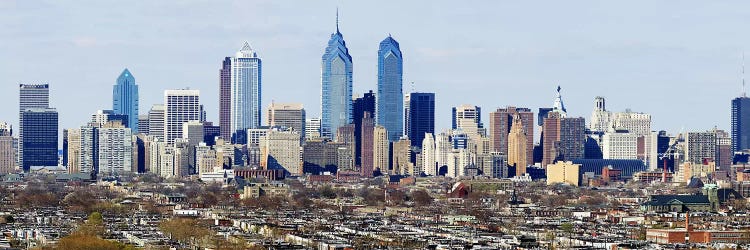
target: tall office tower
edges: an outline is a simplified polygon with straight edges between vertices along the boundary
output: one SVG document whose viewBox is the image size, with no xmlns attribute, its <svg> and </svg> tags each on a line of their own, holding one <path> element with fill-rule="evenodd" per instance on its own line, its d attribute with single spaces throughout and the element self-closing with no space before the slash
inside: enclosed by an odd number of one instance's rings
<svg viewBox="0 0 750 250">
<path fill-rule="evenodd" d="M 452 112 L 452 129 L 459 129 L 463 131 L 468 135 L 474 136 L 475 135 L 484 135 L 483 126 L 481 119 L 481 108 L 477 106 L 467 105 L 461 105 L 457 107 L 453 107 Z"/>
<path fill-rule="evenodd" d="M 10 173 L 15 171 L 16 159 L 15 150 L 13 146 L 14 140 L 12 133 L 12 126 L 8 123 L 4 122 L 0 122 L 0 174 L 5 174 Z"/>
<path fill-rule="evenodd" d="M 144 134 L 148 135 L 149 131 L 149 115 L 147 114 L 143 115 L 138 115 L 138 133 Z"/>
<path fill-rule="evenodd" d="M 356 156 L 355 154 L 355 158 L 360 158 L 361 165 L 361 175 L 365 177 L 371 177 L 373 171 L 375 167 L 374 152 L 374 130 L 375 122 L 370 112 L 365 112 L 361 123 L 361 131 L 358 137 L 360 138 L 360 149 L 357 151 L 362 155 Z"/>
<path fill-rule="evenodd" d="M 22 166 L 24 172 L 28 172 L 32 166 L 58 166 L 58 114 L 55 108 L 26 108 L 22 113 L 21 120 L 23 135 L 22 134 L 23 141 L 21 142 L 23 146 Z"/>
<path fill-rule="evenodd" d="M 197 146 L 199 143 L 204 142 L 204 123 L 197 121 L 188 121 L 183 124 L 182 130 L 183 130 L 182 134 L 182 138 L 187 140 L 188 144 L 192 146 Z"/>
<path fill-rule="evenodd" d="M 235 143 L 242 144 L 246 143 L 243 136 L 237 135 L 238 131 L 243 134 L 247 129 L 258 128 L 261 124 L 261 81 L 262 63 L 256 52 L 250 46 L 246 41 L 243 46 L 231 60 L 230 78 L 231 84 L 231 103 L 230 112 L 231 120 L 230 129 Z"/>
<path fill-rule="evenodd" d="M 270 127 L 281 127 L 290 128 L 299 133 L 304 138 L 306 115 L 302 103 L 271 103 L 267 111 L 267 122 Z"/>
<path fill-rule="evenodd" d="M 337 14 L 336 28 L 336 32 L 332 34 L 324 53 L 322 57 L 321 98 L 322 121 L 321 122 L 321 137 L 335 138 L 335 133 L 337 128 L 348 124 L 352 122 L 352 103 L 353 79 L 353 64 L 351 55 L 349 53 L 342 35 L 339 31 L 338 24 L 338 16 Z"/>
<path fill-rule="evenodd" d="M 26 108 L 49 108 L 49 84 L 19 84 L 19 127 L 18 150 L 18 162 L 20 165 L 23 161 L 23 151 L 24 147 L 23 144 L 24 128 L 22 118 L 22 114 Z"/>
<path fill-rule="evenodd" d="M 554 112 L 550 112 L 543 122 L 542 141 L 543 153 L 542 166 L 546 166 L 560 160 L 564 161 L 569 160 L 579 159 L 583 158 L 585 139 L 586 141 L 585 130 L 585 122 L 583 118 L 566 118 L 560 117 L 565 113 Z"/>
<path fill-rule="evenodd" d="M 186 176 L 192 173 L 194 169 L 194 155 L 193 148 L 189 144 L 187 140 L 182 138 L 177 138 L 174 143 L 172 147 L 174 148 L 174 175 L 181 177 Z"/>
<path fill-rule="evenodd" d="M 402 139 L 392 143 L 391 152 L 389 173 L 396 175 L 410 175 L 414 176 L 419 173 L 415 173 L 415 168 L 414 164 L 411 160 L 411 143 L 408 138 L 402 138 Z"/>
<path fill-rule="evenodd" d="M 617 129 L 623 129 L 628 131 L 638 136 L 645 136 L 651 133 L 651 115 L 649 114 L 633 112 L 629 110 L 624 111 L 626 112 L 617 112 L 612 114 L 610 127 Z"/>
<path fill-rule="evenodd" d="M 276 129 L 271 129 L 267 135 L 261 138 L 261 163 L 260 165 L 266 169 L 283 169 L 287 175 L 297 176 L 302 175 L 302 168 L 300 142 L 300 135 L 298 132 L 289 130 L 283 131 Z"/>
<path fill-rule="evenodd" d="M 317 117 L 315 118 L 310 118 L 305 121 L 305 138 L 307 139 L 312 138 L 316 138 L 320 137 L 321 118 Z"/>
<path fill-rule="evenodd" d="M 145 140 L 146 135 L 142 134 L 133 134 L 131 138 L 132 144 L 131 143 L 133 153 L 131 155 L 132 167 L 130 171 L 134 173 L 146 173 L 146 166 L 145 161 L 147 157 L 146 155 Z"/>
<path fill-rule="evenodd" d="M 488 132 L 491 142 L 491 147 L 492 151 L 508 155 L 509 149 L 508 142 L 509 144 L 509 134 L 515 121 L 514 118 L 517 114 L 521 118 L 522 129 L 526 136 L 525 140 L 527 144 L 523 147 L 527 150 L 525 153 L 526 157 L 525 161 L 528 165 L 533 163 L 534 123 L 534 113 L 529 108 L 519 108 L 510 106 L 505 108 L 499 108 L 495 111 L 489 113 L 489 132 Z"/>
<path fill-rule="evenodd" d="M 164 128 L 164 116 L 166 109 L 163 104 L 154 104 L 150 110 L 148 114 L 149 128 L 148 135 L 155 136 L 163 141 L 165 132 Z"/>
<path fill-rule="evenodd" d="M 127 128 L 120 124 L 116 123 L 109 123 L 98 129 L 98 164 L 99 162 L 98 169 L 101 176 L 107 176 L 116 175 L 131 171 L 133 166 L 132 155 L 133 155 L 132 132 L 131 128 Z"/>
<path fill-rule="evenodd" d="M 79 163 L 78 161 L 79 166 L 78 173 L 94 174 L 98 173 L 98 159 L 98 147 L 99 143 L 98 128 L 90 125 L 82 126 L 79 128 L 80 133 L 80 144 Z"/>
<path fill-rule="evenodd" d="M 750 97 L 747 97 L 743 92 L 743 95 L 732 100 L 731 119 L 731 127 L 732 149 L 733 152 L 737 152 L 746 149 L 750 149 Z"/>
<path fill-rule="evenodd" d="M 438 175 L 441 175 L 440 168 L 448 165 L 449 155 L 452 151 L 453 147 L 450 136 L 447 132 L 442 132 L 435 135 L 435 156 L 437 165 Z M 441 174 L 444 175 L 444 173 Z"/>
<path fill-rule="evenodd" d="M 436 152 L 435 139 L 432 133 L 426 133 L 424 138 L 422 142 L 421 150 L 422 160 L 422 168 L 423 172 L 427 175 L 436 176 L 438 172 L 437 173 L 436 160 Z"/>
<path fill-rule="evenodd" d="M 378 85 L 376 114 L 377 124 L 385 127 L 389 134 L 388 137 L 391 142 L 396 141 L 400 139 L 403 132 L 403 92 L 402 88 L 403 82 L 403 62 L 402 55 L 398 42 L 389 36 L 380 42 L 378 53 Z"/>
<path fill-rule="evenodd" d="M 220 69 L 219 102 L 219 122 L 221 137 L 226 140 L 230 139 L 232 134 L 231 129 L 231 74 L 230 76 L 232 57 L 226 57 L 222 62 L 222 68 Z"/>
<path fill-rule="evenodd" d="M 594 108 L 592 112 L 591 119 L 588 127 L 590 131 L 607 132 L 610 126 L 611 112 L 607 111 L 606 108 L 605 101 L 604 97 L 596 96 L 594 103 Z"/>
<path fill-rule="evenodd" d="M 371 118 L 376 119 L 375 115 L 376 113 L 376 99 L 375 95 L 371 89 L 368 93 L 366 93 L 361 97 L 354 99 L 353 104 L 353 122 L 355 126 L 354 131 L 357 136 L 355 139 L 355 165 L 362 165 L 361 159 L 362 151 L 361 153 L 362 144 L 361 140 L 362 130 L 362 121 L 365 115 L 365 112 L 369 113 Z"/>
<path fill-rule="evenodd" d="M 164 115 L 164 134 L 165 142 L 170 144 L 174 143 L 175 139 L 182 137 L 182 127 L 184 123 L 189 121 L 200 120 L 200 113 L 199 90 L 191 90 L 183 89 L 181 90 L 166 90 L 164 93 L 165 110 Z"/>
<path fill-rule="evenodd" d="M 524 123 L 523 119 L 519 113 L 515 113 L 512 120 L 513 120 L 510 131 L 508 135 L 507 144 L 508 149 L 507 152 L 508 165 L 515 166 L 516 170 L 515 176 L 521 176 L 526 173 L 526 166 L 530 163 L 528 154 L 534 152 L 528 150 L 529 145 L 528 142 L 528 137 L 525 128 L 529 122 L 534 122 L 531 120 Z M 533 120 L 533 112 L 527 112 L 528 116 Z"/>
<path fill-rule="evenodd" d="M 637 149 L 638 141 L 639 136 L 626 130 L 617 130 L 610 128 L 602 137 L 602 159 L 638 159 Z"/>
<path fill-rule="evenodd" d="M 685 162 L 688 162 L 696 164 L 701 164 L 705 161 L 714 161 L 716 154 L 716 133 L 713 131 L 706 131 L 702 132 L 687 132 L 685 135 Z"/>
<path fill-rule="evenodd" d="M 128 69 L 126 68 L 117 79 L 116 83 L 113 88 L 113 110 L 115 114 L 127 115 L 127 123 L 123 123 L 127 127 L 131 128 L 133 134 L 138 134 L 139 122 L 138 116 L 139 114 L 139 101 L 138 86 L 136 83 L 134 78 Z"/>
<path fill-rule="evenodd" d="M 435 134 L 435 93 L 424 93 L 414 92 L 406 95 L 405 100 L 405 110 L 404 114 L 405 134 L 411 141 L 413 147 L 421 147 L 421 141 L 424 140 L 426 132 L 427 133 Z"/>
<path fill-rule="evenodd" d="M 204 137 L 203 142 L 205 142 L 208 146 L 212 146 L 215 145 L 217 138 L 221 136 L 220 133 L 220 126 L 214 125 L 213 126 L 213 122 L 202 122 L 203 126 L 203 135 Z"/>
<path fill-rule="evenodd" d="M 68 173 L 80 173 L 80 166 L 81 144 L 81 130 L 76 128 L 77 129 L 68 129 L 67 131 L 68 143 L 67 160 L 66 164 L 68 168 Z"/>
<path fill-rule="evenodd" d="M 373 130 L 373 158 L 374 162 L 373 165 L 374 169 L 378 169 L 382 172 L 386 172 L 390 165 L 390 144 L 387 137 L 388 136 L 387 131 L 384 126 L 376 125 Z M 363 173 L 368 177 L 372 177 L 372 173 Z"/>
</svg>

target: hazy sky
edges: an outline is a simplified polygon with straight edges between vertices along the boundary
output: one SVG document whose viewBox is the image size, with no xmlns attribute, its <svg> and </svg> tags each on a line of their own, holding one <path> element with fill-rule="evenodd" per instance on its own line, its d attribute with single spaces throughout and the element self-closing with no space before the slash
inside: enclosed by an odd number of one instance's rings
<svg viewBox="0 0 750 250">
<path fill-rule="evenodd" d="M 417 91 L 437 93 L 437 130 L 450 127 L 450 107 L 465 103 L 479 105 L 485 113 L 505 105 L 536 108 L 551 106 L 557 84 L 561 85 L 569 115 L 589 118 L 596 95 L 606 97 L 608 110 L 620 111 L 626 108 L 653 114 L 653 130 L 705 130 L 716 126 L 728 130 L 730 119 L 730 100 L 741 92 L 741 55 L 750 37 L 750 1 L 546 1 L 61 1 L 0 0 L 0 81 L 5 86 L 0 93 L 0 119 L 18 124 L 18 83 L 50 83 L 52 104 L 60 112 L 61 128 L 80 127 L 97 109 L 111 109 L 112 86 L 124 67 L 129 68 L 140 87 L 140 113 L 146 113 L 152 104 L 163 102 L 163 89 L 188 87 L 201 90 L 201 102 L 207 107 L 209 120 L 218 122 L 218 74 L 222 59 L 235 53 L 247 39 L 263 60 L 262 107 L 272 102 L 303 102 L 309 117 L 320 115 L 320 62 L 328 39 L 335 30 L 335 10 L 340 9 L 340 27 L 354 61 L 354 92 L 359 93 L 376 88 L 378 43 L 390 33 L 400 43 L 404 58 L 404 91 L 411 91 L 411 81 Z"/>
</svg>

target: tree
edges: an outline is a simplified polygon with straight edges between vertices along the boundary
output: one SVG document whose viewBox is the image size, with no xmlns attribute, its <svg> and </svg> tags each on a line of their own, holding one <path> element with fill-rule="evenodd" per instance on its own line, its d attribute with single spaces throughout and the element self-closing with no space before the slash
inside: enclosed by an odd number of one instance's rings
<svg viewBox="0 0 750 250">
<path fill-rule="evenodd" d="M 214 233 L 199 221 L 195 219 L 181 218 L 174 218 L 169 220 L 164 221 L 159 225 L 159 229 L 171 238 L 177 240 L 181 242 L 190 243 L 196 243 L 197 240 L 203 240 Z"/>
<path fill-rule="evenodd" d="M 563 223 L 560 225 L 560 229 L 567 234 L 568 234 L 569 242 L 569 244 L 568 246 L 569 248 L 572 241 L 572 236 L 574 225 L 570 223 Z"/>
<path fill-rule="evenodd" d="M 105 227 L 102 215 L 98 212 L 92 212 L 89 216 L 85 223 L 80 226 L 76 232 L 76 233 L 89 236 L 102 236 L 105 232 Z"/>
<path fill-rule="evenodd" d="M 57 250 L 132 250 L 137 249 L 132 246 L 112 241 L 102 239 L 98 237 L 91 235 L 73 234 L 66 237 L 60 239 L 55 248 Z"/>
<path fill-rule="evenodd" d="M 328 199 L 333 199 L 337 197 L 336 193 L 331 186 L 327 185 L 322 186 L 319 191 L 321 197 Z"/>
<path fill-rule="evenodd" d="M 433 200 L 433 199 L 429 194 L 429 193 L 424 190 L 417 190 L 412 192 L 411 193 L 411 197 L 418 206 L 427 206 L 432 204 Z"/>
</svg>

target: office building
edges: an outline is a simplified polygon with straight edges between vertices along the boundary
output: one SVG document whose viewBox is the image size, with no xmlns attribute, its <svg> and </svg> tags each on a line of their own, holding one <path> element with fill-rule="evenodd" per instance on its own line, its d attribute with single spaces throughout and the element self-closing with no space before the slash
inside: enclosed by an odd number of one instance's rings
<svg viewBox="0 0 750 250">
<path fill-rule="evenodd" d="M 194 90 L 182 89 L 180 90 L 166 90 L 164 93 L 164 102 L 165 106 L 164 117 L 164 134 L 165 142 L 172 144 L 178 138 L 182 138 L 183 124 L 189 121 L 201 120 L 199 96 L 199 90 Z"/>
<path fill-rule="evenodd" d="M 685 133 L 685 162 L 696 164 L 702 164 L 706 165 L 715 160 L 716 152 L 716 133 L 713 131 L 705 131 L 703 132 L 689 132 Z"/>
<path fill-rule="evenodd" d="M 600 132 L 604 132 L 608 131 L 610 127 L 611 117 L 612 113 L 606 110 L 606 105 L 605 98 L 600 96 L 596 96 L 594 103 L 594 108 L 592 112 L 591 119 L 588 127 L 590 131 Z"/>
<path fill-rule="evenodd" d="M 352 59 L 342 35 L 339 31 L 337 16 L 336 32 L 331 35 L 324 53 L 322 57 L 321 98 L 321 109 L 322 113 L 321 128 L 321 137 L 334 138 L 337 128 L 351 123 L 352 121 L 353 71 L 353 64 Z"/>
<path fill-rule="evenodd" d="M 116 122 L 124 126 L 129 128 L 128 123 L 130 120 L 127 115 L 123 114 L 118 114 L 114 112 L 116 111 L 110 110 L 97 110 L 97 113 L 92 114 L 91 119 L 91 123 L 98 127 L 102 127 L 106 124 L 112 122 Z"/>
<path fill-rule="evenodd" d="M 222 63 L 222 68 L 220 69 L 219 102 L 219 117 L 220 135 L 223 139 L 228 140 L 231 138 L 231 77 L 230 73 L 231 69 L 232 57 L 225 57 Z"/>
<path fill-rule="evenodd" d="M 138 133 L 144 134 L 148 135 L 149 131 L 149 115 L 147 114 L 143 114 L 145 115 L 138 115 Z"/>
<path fill-rule="evenodd" d="M 405 100 L 405 110 L 404 114 L 405 134 L 411 141 L 413 147 L 420 147 L 422 141 L 427 133 L 435 133 L 435 93 L 424 93 L 414 92 L 406 95 Z"/>
<path fill-rule="evenodd" d="M 24 132 L 24 128 L 22 114 L 26 109 L 33 108 L 49 108 L 49 84 L 19 84 L 19 123 L 18 156 L 18 163 L 22 164 L 23 160 L 24 138 L 23 140 Z"/>
<path fill-rule="evenodd" d="M 361 166 L 360 164 L 361 174 L 364 177 L 371 177 L 373 172 L 375 168 L 374 148 L 375 144 L 375 138 L 374 140 L 375 132 L 375 122 L 370 112 L 365 112 L 361 123 L 361 131 L 359 136 L 361 141 L 359 153 L 362 155 L 354 157 L 360 158 Z"/>
<path fill-rule="evenodd" d="M 8 123 L 4 122 L 0 122 L 0 175 L 6 174 L 10 173 L 15 172 L 16 164 L 16 156 L 14 146 L 14 140 L 12 132 L 12 126 Z"/>
<path fill-rule="evenodd" d="M 304 138 L 306 115 L 302 103 L 274 103 L 272 102 L 267 111 L 267 122 L 270 127 L 290 128 L 299 133 Z"/>
<path fill-rule="evenodd" d="M 315 118 L 310 118 L 305 121 L 305 138 L 307 139 L 312 138 L 316 138 L 320 137 L 320 133 L 321 119 L 317 117 Z"/>
<path fill-rule="evenodd" d="M 421 150 L 422 164 L 421 168 L 425 175 L 435 176 L 437 175 L 436 154 L 436 150 L 435 139 L 432 133 L 426 133 L 422 143 Z"/>
<path fill-rule="evenodd" d="M 243 46 L 231 60 L 230 78 L 231 86 L 231 103 L 230 112 L 231 120 L 230 129 L 232 133 L 233 142 L 241 144 L 247 143 L 242 136 L 235 134 L 239 132 L 243 133 L 248 129 L 261 127 L 261 81 L 262 63 L 256 52 L 250 46 L 246 41 Z"/>
<path fill-rule="evenodd" d="M 79 173 L 81 168 L 80 166 L 81 148 L 81 130 L 77 128 L 75 129 L 67 129 L 67 142 L 68 140 L 67 149 L 67 160 L 66 164 L 68 168 L 68 173 Z"/>
<path fill-rule="evenodd" d="M 516 171 L 515 176 L 521 176 L 526 173 L 526 168 L 532 159 L 528 156 L 529 153 L 533 153 L 533 151 L 528 150 L 529 144 L 527 140 L 530 139 L 525 130 L 526 125 L 521 117 L 520 113 L 515 113 L 513 117 L 510 132 L 508 133 L 507 144 L 508 150 L 507 148 L 508 165 L 515 166 Z M 528 117 L 533 119 L 533 113 L 528 112 Z M 534 122 L 528 120 L 526 122 Z M 498 152 L 502 154 L 502 151 Z"/>
<path fill-rule="evenodd" d="M 746 149 L 750 149 L 750 98 L 743 93 L 743 95 L 732 100 L 731 105 L 731 129 L 732 151 L 737 152 Z"/>
<path fill-rule="evenodd" d="M 126 127 L 131 128 L 133 134 L 137 134 L 139 131 L 139 97 L 138 86 L 135 81 L 135 79 L 128 69 L 126 67 L 116 80 L 116 83 L 113 88 L 113 114 L 125 115 L 128 121 L 123 123 Z"/>
<path fill-rule="evenodd" d="M 21 152 L 23 153 L 22 160 L 22 168 L 24 172 L 28 172 L 32 166 L 58 166 L 58 114 L 55 108 L 27 108 L 21 113 L 22 135 L 22 139 L 21 144 L 23 148 Z"/>
<path fill-rule="evenodd" d="M 373 170 L 380 170 L 380 172 L 385 172 L 389 169 L 390 163 L 390 143 L 388 137 L 387 131 L 384 126 L 376 125 L 373 130 L 373 154 Z M 374 175 L 370 172 L 365 172 L 367 171 L 363 172 L 363 176 L 367 177 L 371 177 Z M 363 167 L 363 171 L 365 170 Z"/>
<path fill-rule="evenodd" d="M 617 130 L 610 128 L 602 137 L 602 159 L 638 159 L 637 149 L 639 136 L 634 133 L 631 133 L 627 130 Z"/>
<path fill-rule="evenodd" d="M 289 130 L 283 131 L 277 129 L 273 129 L 268 131 L 267 135 L 261 138 L 260 147 L 261 154 L 260 165 L 266 169 L 283 169 L 287 175 L 296 176 L 302 175 L 302 155 L 300 141 L 300 134 L 297 132 Z"/>
<path fill-rule="evenodd" d="M 533 161 L 534 131 L 534 113 L 529 108 L 519 108 L 511 106 L 504 108 L 499 108 L 495 111 L 489 113 L 489 132 L 488 132 L 491 142 L 491 148 L 493 152 L 499 152 L 507 155 L 509 151 L 509 137 L 512 126 L 515 122 L 514 117 L 518 116 L 521 120 L 522 130 L 526 137 L 525 153 L 526 157 L 525 162 L 532 165 Z"/>
<path fill-rule="evenodd" d="M 369 113 L 370 118 L 376 119 L 376 99 L 375 95 L 371 89 L 368 93 L 366 93 L 361 97 L 354 99 L 353 104 L 353 113 L 354 133 L 358 135 L 355 139 L 355 165 L 362 165 L 361 159 L 362 151 L 361 153 L 362 144 L 361 140 L 362 130 L 362 121 L 365 115 L 365 112 Z"/>
<path fill-rule="evenodd" d="M 187 140 L 188 144 L 196 147 L 199 143 L 204 142 L 204 123 L 199 121 L 193 121 L 189 121 L 184 123 L 182 128 L 183 130 L 182 134 L 182 138 Z"/>
<path fill-rule="evenodd" d="M 416 175 L 420 172 L 416 172 L 414 162 L 411 161 L 411 143 L 408 138 L 403 138 L 397 141 L 393 142 L 392 141 L 390 165 L 389 173 L 395 175 Z"/>
<path fill-rule="evenodd" d="M 162 104 L 154 104 L 149 111 L 148 116 L 148 135 L 154 136 L 164 141 L 165 130 L 164 129 L 165 123 L 164 125 L 165 117 L 165 106 Z"/>
<path fill-rule="evenodd" d="M 542 146 L 543 152 L 542 167 L 560 160 L 565 161 L 583 158 L 584 146 L 586 140 L 585 129 L 585 122 L 583 118 L 568 118 L 560 117 L 565 113 L 555 112 L 549 112 L 543 123 Z"/>
<path fill-rule="evenodd" d="M 460 105 L 460 106 L 452 108 L 452 129 L 459 129 L 465 132 L 468 136 L 480 135 L 484 135 L 483 125 L 481 121 L 481 108 L 477 106 L 467 105 Z"/>
<path fill-rule="evenodd" d="M 388 137 L 391 142 L 396 141 L 400 139 L 403 132 L 403 103 L 403 92 L 402 88 L 403 82 L 403 63 L 402 54 L 398 42 L 389 35 L 387 38 L 380 42 L 378 53 L 378 85 L 376 114 L 377 124 L 385 127 L 389 134 Z"/>
</svg>

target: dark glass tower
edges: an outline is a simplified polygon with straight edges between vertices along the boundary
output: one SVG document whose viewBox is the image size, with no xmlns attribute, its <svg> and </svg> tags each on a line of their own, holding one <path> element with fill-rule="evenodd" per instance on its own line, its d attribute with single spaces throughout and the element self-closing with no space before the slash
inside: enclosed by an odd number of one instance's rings
<svg viewBox="0 0 750 250">
<path fill-rule="evenodd" d="M 406 99 L 405 116 L 405 132 L 411 141 L 412 147 L 421 148 L 425 133 L 434 133 L 435 127 L 435 93 L 415 93 L 417 92 L 408 94 Z"/>
<path fill-rule="evenodd" d="M 220 70 L 220 88 L 219 105 L 220 109 L 219 114 L 219 124 L 221 137 L 226 140 L 231 139 L 231 77 L 230 73 L 231 71 L 231 57 L 225 57 L 222 63 L 222 67 Z"/>
<path fill-rule="evenodd" d="M 362 157 L 361 144 L 362 140 L 361 136 L 362 128 L 362 120 L 364 116 L 365 112 L 367 112 L 371 115 L 375 113 L 376 97 L 372 90 L 368 93 L 364 93 L 363 97 L 358 98 L 353 101 L 353 122 L 355 126 L 355 165 L 361 165 L 361 155 Z"/>
<path fill-rule="evenodd" d="M 732 100 L 731 121 L 732 150 L 735 152 L 750 148 L 750 98 L 743 95 Z"/>
<path fill-rule="evenodd" d="M 378 74 L 377 111 L 375 117 L 377 120 L 377 124 L 384 126 L 387 131 L 389 141 L 397 141 L 401 136 L 403 132 L 403 98 L 402 85 L 403 65 L 402 54 L 399 47 L 399 43 L 390 36 L 381 41 L 378 52 Z"/>
<path fill-rule="evenodd" d="M 23 154 L 22 167 L 24 172 L 28 172 L 32 166 L 58 166 L 58 114 L 56 110 L 51 108 L 31 108 L 25 110 L 22 114 L 21 118 L 23 125 Z"/>
<path fill-rule="evenodd" d="M 139 96 L 138 91 L 138 87 L 133 76 L 128 69 L 124 69 L 124 70 L 117 79 L 116 83 L 113 88 L 113 113 L 127 116 L 127 122 L 122 123 L 132 130 L 133 134 L 138 133 L 138 122 L 139 106 L 138 102 Z"/>
</svg>

